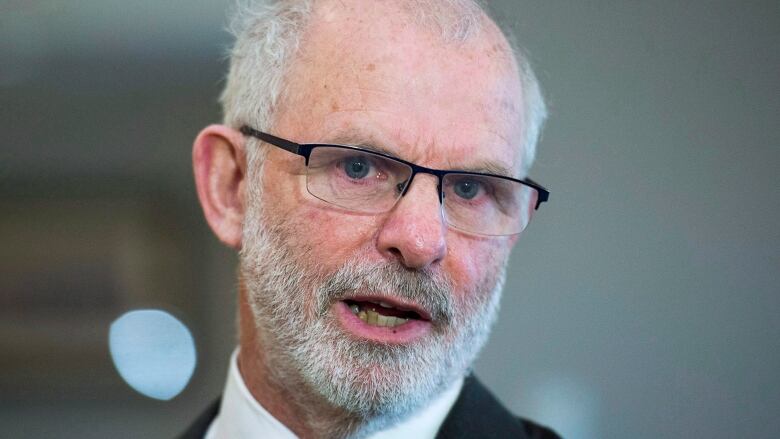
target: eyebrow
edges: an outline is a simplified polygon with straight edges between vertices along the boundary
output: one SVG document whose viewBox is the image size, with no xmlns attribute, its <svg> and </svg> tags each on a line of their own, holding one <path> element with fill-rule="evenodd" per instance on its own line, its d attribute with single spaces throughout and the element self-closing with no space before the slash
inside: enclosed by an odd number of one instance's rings
<svg viewBox="0 0 780 439">
<path fill-rule="evenodd" d="M 337 132 L 333 137 L 329 138 L 328 143 L 340 145 L 352 146 L 383 154 L 395 158 L 402 159 L 397 153 L 385 147 L 381 146 L 381 142 L 373 135 L 354 129 Z M 484 160 L 471 165 L 445 170 L 450 171 L 460 171 L 494 175 L 512 178 L 516 178 L 510 168 L 500 163 L 489 160 Z"/>
<path fill-rule="evenodd" d="M 459 168 L 458 170 L 485 174 L 489 174 L 512 178 L 519 178 L 514 176 L 510 168 L 506 166 L 493 161 L 482 161 L 477 164 Z"/>
<path fill-rule="evenodd" d="M 400 158 L 397 153 L 387 148 L 383 147 L 378 139 L 372 135 L 352 129 L 345 131 L 336 133 L 334 137 L 330 138 L 329 143 L 340 145 L 351 146 L 357 147 L 390 156 L 396 158 Z"/>
</svg>

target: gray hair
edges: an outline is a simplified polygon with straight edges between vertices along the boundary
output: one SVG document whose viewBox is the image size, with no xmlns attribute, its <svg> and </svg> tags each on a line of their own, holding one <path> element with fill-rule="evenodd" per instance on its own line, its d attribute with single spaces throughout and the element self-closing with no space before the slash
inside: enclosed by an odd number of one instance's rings
<svg viewBox="0 0 780 439">
<path fill-rule="evenodd" d="M 285 77 L 298 49 L 304 29 L 312 13 L 314 0 L 238 0 L 229 29 L 235 38 L 235 43 L 229 54 L 230 64 L 225 87 L 220 98 L 223 110 L 225 124 L 237 129 L 246 124 L 268 131 L 273 122 L 274 111 L 279 100 L 285 91 Z M 415 21 L 426 24 L 430 28 L 438 28 L 444 41 L 464 41 L 480 32 L 484 8 L 478 0 L 404 0 L 404 4 Z M 526 173 L 534 161 L 537 143 L 547 114 L 546 106 L 540 86 L 527 58 L 517 46 L 510 43 L 519 67 L 522 95 L 523 117 L 525 138 L 523 142 L 522 172 Z M 251 144 L 247 147 L 250 172 L 260 172 L 265 150 Z"/>
</svg>

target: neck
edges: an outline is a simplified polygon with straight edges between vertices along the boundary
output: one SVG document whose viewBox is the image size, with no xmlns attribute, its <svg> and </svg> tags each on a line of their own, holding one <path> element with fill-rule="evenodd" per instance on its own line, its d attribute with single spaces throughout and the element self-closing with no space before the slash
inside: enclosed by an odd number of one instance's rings
<svg viewBox="0 0 780 439">
<path fill-rule="evenodd" d="M 240 349 L 238 364 L 241 375 L 253 397 L 272 415 L 302 439 L 327 437 L 332 438 L 342 438 L 356 435 L 369 429 L 369 422 L 330 404 L 306 384 L 300 375 L 286 366 L 285 359 L 277 357 L 273 348 L 276 341 L 268 328 L 262 328 L 255 324 L 252 311 L 248 303 L 245 288 L 241 285 L 239 309 Z"/>
</svg>

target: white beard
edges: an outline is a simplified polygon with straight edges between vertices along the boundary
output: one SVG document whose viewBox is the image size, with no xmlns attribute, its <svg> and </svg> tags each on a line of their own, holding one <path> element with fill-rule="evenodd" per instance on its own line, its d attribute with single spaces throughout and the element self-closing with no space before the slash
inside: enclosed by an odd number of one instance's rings
<svg viewBox="0 0 780 439">
<path fill-rule="evenodd" d="M 263 350 L 276 379 L 284 383 L 301 383 L 333 405 L 360 419 L 386 425 L 400 420 L 432 399 L 465 374 L 486 341 L 496 317 L 506 270 L 506 257 L 485 269 L 485 277 L 479 288 L 462 296 L 466 298 L 462 303 L 455 303 L 450 281 L 442 273 L 429 270 L 410 270 L 390 261 L 378 263 L 369 262 L 358 253 L 333 273 L 322 273 L 317 266 L 306 266 L 306 249 L 291 243 L 294 231 L 265 217 L 257 197 L 250 195 L 241 253 L 240 270 L 257 330 L 262 332 L 266 345 L 256 347 Z M 359 290 L 388 292 L 416 303 L 431 313 L 432 330 L 427 336 L 407 345 L 389 345 L 351 338 L 345 334 L 331 311 L 333 304 Z"/>
</svg>

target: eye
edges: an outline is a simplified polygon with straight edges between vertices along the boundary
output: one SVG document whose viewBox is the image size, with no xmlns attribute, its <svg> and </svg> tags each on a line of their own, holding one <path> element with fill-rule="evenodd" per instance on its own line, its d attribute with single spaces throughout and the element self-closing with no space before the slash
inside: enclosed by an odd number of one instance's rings
<svg viewBox="0 0 780 439">
<path fill-rule="evenodd" d="M 369 173 L 371 169 L 371 165 L 365 157 L 349 157 L 343 160 L 343 168 L 345 173 L 349 178 L 356 179 L 361 179 L 366 177 Z"/>
<path fill-rule="evenodd" d="M 480 182 L 472 180 L 462 180 L 455 183 L 453 187 L 455 194 L 462 198 L 467 199 L 472 199 L 478 195 L 482 186 Z"/>
</svg>

